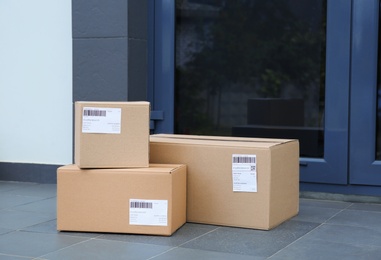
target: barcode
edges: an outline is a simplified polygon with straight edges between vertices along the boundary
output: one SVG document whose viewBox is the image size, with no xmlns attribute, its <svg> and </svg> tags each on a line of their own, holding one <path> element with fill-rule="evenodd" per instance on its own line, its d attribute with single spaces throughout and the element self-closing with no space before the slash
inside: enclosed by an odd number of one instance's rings
<svg viewBox="0 0 381 260">
<path fill-rule="evenodd" d="M 148 202 L 132 201 L 134 202 L 130 202 L 130 208 L 147 208 L 151 209 L 153 208 L 153 204 L 152 202 Z"/>
<path fill-rule="evenodd" d="M 101 116 L 106 117 L 106 110 L 84 110 L 83 113 L 84 116 Z"/>
<path fill-rule="evenodd" d="M 234 156 L 233 159 L 233 163 L 256 163 L 256 157 L 254 156 Z"/>
</svg>

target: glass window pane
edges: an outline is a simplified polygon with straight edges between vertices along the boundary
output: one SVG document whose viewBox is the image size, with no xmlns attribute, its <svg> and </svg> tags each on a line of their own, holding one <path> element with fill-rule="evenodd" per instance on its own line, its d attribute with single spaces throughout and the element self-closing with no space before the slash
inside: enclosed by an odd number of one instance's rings
<svg viewBox="0 0 381 260">
<path fill-rule="evenodd" d="M 325 70 L 326 0 L 177 0 L 176 5 L 176 47 L 175 100 L 175 133 L 209 135 L 290 138 L 300 139 L 301 157 L 323 157 L 324 131 Z"/>
</svg>

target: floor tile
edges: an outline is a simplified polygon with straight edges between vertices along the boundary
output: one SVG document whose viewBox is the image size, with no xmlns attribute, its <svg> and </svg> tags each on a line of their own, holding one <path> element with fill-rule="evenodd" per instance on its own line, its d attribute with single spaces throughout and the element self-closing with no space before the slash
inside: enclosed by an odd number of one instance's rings
<svg viewBox="0 0 381 260">
<path fill-rule="evenodd" d="M 34 225 L 28 226 L 24 228 L 20 229 L 20 231 L 25 231 L 42 233 L 55 234 L 59 233 L 59 231 L 57 231 L 57 223 L 56 219 L 54 219 L 52 220 L 47 221 Z"/>
<path fill-rule="evenodd" d="M 102 233 L 79 232 L 70 232 L 64 231 L 66 232 L 57 231 L 57 223 L 56 219 L 48 221 L 42 223 L 31 226 L 21 229 L 21 231 L 25 231 L 42 233 L 55 234 L 59 234 L 71 236 L 75 236 L 89 238 L 93 238 L 102 236 Z"/>
<path fill-rule="evenodd" d="M 268 231 L 187 223 L 170 237 L 149 235 L 140 235 L 80 232 L 61 232 L 56 230 L 56 185 L 9 182 L 0 182 L 0 260 L 10 260 L 31 259 L 35 260 L 78 259 L 182 259 L 186 260 L 203 259 L 232 259 L 239 260 L 254 259 L 360 259 L 380 259 L 381 251 L 381 204 L 367 203 L 357 203 L 301 198 L 299 215 L 272 230 Z"/>
<path fill-rule="evenodd" d="M 334 259 L 357 260 L 359 259 L 364 260 L 373 260 L 380 259 L 381 251 L 381 247 L 367 246 L 357 246 L 332 242 L 328 241 L 309 239 L 301 239 L 291 245 L 280 251 L 268 259 L 275 260 L 293 260 L 297 259 L 320 260 Z"/>
<path fill-rule="evenodd" d="M 381 204 L 362 203 L 354 203 L 347 209 L 352 210 L 370 211 L 380 212 L 381 214 Z"/>
<path fill-rule="evenodd" d="M 0 181 L 0 193 L 3 192 L 8 192 L 17 189 L 21 189 L 35 185 L 37 185 L 36 183 L 20 182 L 14 182 Z"/>
<path fill-rule="evenodd" d="M 91 239 L 82 243 L 77 244 L 58 251 L 47 254 L 39 257 L 50 260 L 81 260 L 85 259 L 98 260 L 119 260 L 132 259 L 130 260 L 148 259 L 171 249 L 171 247 L 145 244 L 139 244 L 117 241 L 95 239 Z"/>
<path fill-rule="evenodd" d="M 69 236 L 53 234 L 45 234 L 29 232 L 21 232 L 19 231 L 0 236 L 0 253 L 3 254 L 16 255 L 20 256 L 37 257 L 69 246 L 87 240 L 87 238 Z"/>
<path fill-rule="evenodd" d="M 4 228 L 0 228 L 0 235 L 12 232 L 15 230 L 12 229 Z"/>
<path fill-rule="evenodd" d="M 341 225 L 345 225 L 363 227 L 368 227 L 366 228 L 381 230 L 381 213 L 379 212 L 364 211 L 352 210 L 344 210 L 328 221 L 326 222 L 328 223 Z"/>
<path fill-rule="evenodd" d="M 207 233 L 218 228 L 217 226 L 187 223 L 173 234 L 173 235 L 169 237 L 161 236 L 139 235 L 117 234 L 106 234 L 101 236 L 100 238 L 105 239 L 123 241 L 127 242 L 142 243 L 159 245 L 172 246 L 177 246 Z"/>
<path fill-rule="evenodd" d="M 7 210 L 0 210 L 0 228 L 2 228 L 15 229 L 15 230 L 23 228 L 41 223 L 51 220 L 55 218 L 55 216 L 50 214 L 44 213 L 30 212 L 26 212 Z"/>
<path fill-rule="evenodd" d="M 58 231 L 58 233 L 63 235 L 74 236 L 88 238 L 100 238 L 102 235 L 102 233 L 83 232 L 66 231 Z"/>
<path fill-rule="evenodd" d="M 336 201 L 323 200 L 309 199 L 302 199 L 301 197 L 300 201 L 300 205 L 301 207 L 305 206 L 312 207 L 329 208 L 334 209 L 344 209 L 349 207 L 353 203 L 348 202 Z"/>
<path fill-rule="evenodd" d="M 373 228 L 360 227 L 340 225 L 330 224 L 323 224 L 317 228 L 312 231 L 303 238 L 309 239 L 329 241 L 337 243 L 347 244 L 361 246 L 381 246 L 381 231 Z"/>
<path fill-rule="evenodd" d="M 211 251 L 216 251 L 235 254 L 239 254 L 263 257 L 269 256 L 291 243 L 319 225 L 315 223 L 296 221 L 291 220 L 270 231 L 266 231 L 247 229 L 222 227 L 216 230 L 182 245 L 181 247 L 188 248 Z"/>
<path fill-rule="evenodd" d="M 314 207 L 308 206 L 300 206 L 299 213 L 298 215 L 293 218 L 293 220 L 304 221 L 318 223 L 323 223 L 325 222 L 340 212 L 343 209 L 329 208 Z"/>
<path fill-rule="evenodd" d="M 8 255 L 0 254 L 0 259 L 3 260 L 29 260 L 27 259 L 31 260 L 35 260 L 35 258 L 33 257 L 25 257 L 13 255 Z"/>
<path fill-rule="evenodd" d="M 1 193 L 0 196 L 0 209 L 6 209 L 21 205 L 27 204 L 33 202 L 35 202 L 41 200 L 40 198 L 23 196 L 15 195 L 11 195 L 7 193 Z"/>
<path fill-rule="evenodd" d="M 56 204 L 56 196 L 52 198 L 46 199 L 42 199 L 37 201 L 25 204 L 18 206 L 12 208 L 12 210 L 23 211 L 47 213 L 56 214 L 57 209 Z"/>
<path fill-rule="evenodd" d="M 198 250 L 194 249 L 182 248 L 176 248 L 150 259 L 155 260 L 194 260 L 198 259 L 217 260 L 258 260 L 267 259 L 264 257 L 256 257 L 252 256 L 224 253 L 212 251 Z"/>
<path fill-rule="evenodd" d="M 12 190 L 6 193 L 9 194 L 16 195 L 33 197 L 44 198 L 48 198 L 55 197 L 57 193 L 56 191 L 57 189 L 57 185 L 55 184 L 38 184 L 34 185 L 31 185 L 27 186 L 17 189 Z"/>
</svg>

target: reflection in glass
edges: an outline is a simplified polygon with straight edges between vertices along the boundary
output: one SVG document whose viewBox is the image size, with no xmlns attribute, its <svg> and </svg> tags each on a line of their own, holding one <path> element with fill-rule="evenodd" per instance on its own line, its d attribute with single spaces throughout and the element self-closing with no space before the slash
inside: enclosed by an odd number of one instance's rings
<svg viewBox="0 0 381 260">
<path fill-rule="evenodd" d="M 301 156 L 310 157 L 323 157 L 325 80 L 325 52 L 326 0 L 176 0 L 176 28 L 175 129 L 175 133 L 209 135 L 290 138 L 300 139 Z"/>
</svg>

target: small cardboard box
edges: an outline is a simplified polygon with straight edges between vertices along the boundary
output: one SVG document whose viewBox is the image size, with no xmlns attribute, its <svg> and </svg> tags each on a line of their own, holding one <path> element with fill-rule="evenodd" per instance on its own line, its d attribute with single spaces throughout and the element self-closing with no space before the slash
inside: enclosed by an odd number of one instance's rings
<svg viewBox="0 0 381 260">
<path fill-rule="evenodd" d="M 57 230 L 65 231 L 104 232 L 162 235 L 169 236 L 184 224 L 186 220 L 186 165 L 157 165 L 153 164 L 148 168 L 120 169 L 81 169 L 74 165 L 69 165 L 58 168 L 57 173 Z"/>
<path fill-rule="evenodd" d="M 174 135 L 159 134 L 150 136 L 150 159 L 152 163 L 181 163 L 187 165 L 187 221 L 191 222 L 258 229 L 269 230 L 298 214 L 299 206 L 299 144 L 297 140 L 268 139 L 251 138 Z"/>
<path fill-rule="evenodd" d="M 149 163 L 149 117 L 150 109 L 149 102 L 75 102 L 75 164 L 82 168 L 113 168 L 136 167 L 148 167 Z"/>
</svg>

